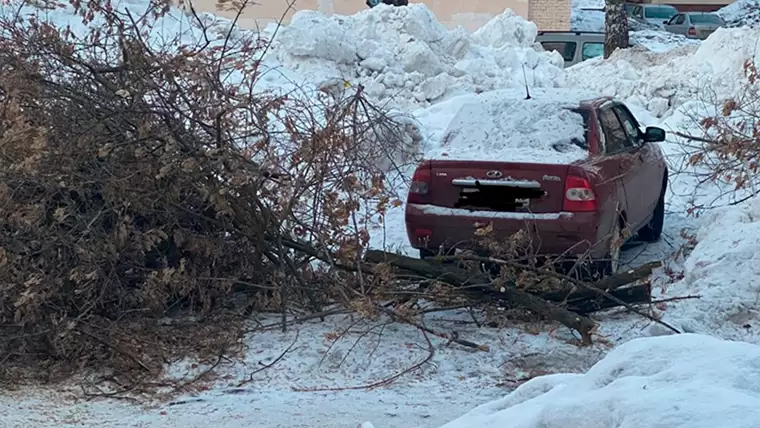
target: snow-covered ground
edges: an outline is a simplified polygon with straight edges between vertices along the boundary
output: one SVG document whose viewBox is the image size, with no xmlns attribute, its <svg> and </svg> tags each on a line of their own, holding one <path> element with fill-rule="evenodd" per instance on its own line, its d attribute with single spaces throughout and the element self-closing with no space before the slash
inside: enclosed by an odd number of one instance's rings
<svg viewBox="0 0 760 428">
<path fill-rule="evenodd" d="M 736 413 L 751 416 L 757 412 L 749 392 L 756 380 L 758 348 L 752 345 L 728 343 L 700 336 L 632 339 L 666 334 L 664 327 L 615 310 L 598 316 L 601 325 L 596 345 L 579 349 L 569 331 L 537 323 L 502 329 L 478 327 L 465 312 L 431 313 L 425 325 L 489 347 L 489 352 L 466 349 L 432 336 L 433 357 L 426 338 L 417 329 L 400 324 L 355 323 L 346 315 L 295 325 L 286 333 L 270 330 L 250 334 L 245 361 L 220 365 L 221 381 L 212 389 L 169 403 L 143 408 L 126 401 L 82 401 L 77 388 L 49 390 L 27 388 L 0 396 L 0 427 L 94 426 L 195 427 L 352 427 L 369 420 L 378 428 L 436 428 L 485 402 L 499 398 L 446 427 L 534 427 L 597 426 L 601 428 L 637 423 L 642 426 L 718 426 L 682 417 L 693 405 L 704 411 L 725 412 L 718 400 L 704 394 L 714 390 L 736 401 Z M 262 87 L 285 89 L 304 84 L 323 88 L 342 88 L 346 82 L 363 84 L 371 97 L 415 116 L 424 139 L 423 150 L 437 150 L 453 118 L 481 92 L 522 87 L 526 79 L 531 87 L 559 88 L 613 95 L 626 101 L 643 124 L 675 130 L 694 129 L 688 113 L 704 106 L 700 95 L 707 86 L 714 97 L 727 98 L 741 90 L 743 62 L 758 55 L 755 45 L 760 30 L 736 29 L 718 31 L 703 43 L 689 46 L 662 33 L 651 32 L 651 52 L 639 47 L 618 53 L 608 61 L 595 59 L 563 71 L 559 54 L 534 51 L 535 26 L 507 12 L 472 34 L 444 28 L 421 3 L 405 8 L 380 7 L 348 17 L 328 17 L 312 12 L 299 13 L 277 36 L 273 51 L 263 60 L 271 72 L 265 73 Z M 663 241 L 631 248 L 624 256 L 630 266 L 664 258 L 677 275 L 673 279 L 661 272 L 654 276 L 655 297 L 665 299 L 699 295 L 703 298 L 659 303 L 657 309 L 664 319 L 681 330 L 758 343 L 755 308 L 760 295 L 757 234 L 760 230 L 760 201 L 711 210 L 698 220 L 686 215 L 696 180 L 679 166 L 685 156 L 678 140 L 672 139 L 662 145 L 669 157 L 672 173 Z M 373 230 L 372 245 L 407 249 L 402 207 L 389 211 L 384 223 Z M 669 259 L 685 240 L 679 235 L 684 228 L 694 231 L 699 242 L 687 258 Z M 586 374 L 540 377 L 501 399 L 522 382 L 542 374 L 585 371 L 625 341 Z M 424 364 L 389 385 L 367 391 L 362 388 L 401 373 L 420 362 Z M 180 12 L 164 22 L 161 30 L 171 32 L 187 26 Z M 711 201 L 720 188 L 703 188 L 696 202 Z M 67 25 L 72 17 L 62 12 L 47 12 L 48 18 Z M 720 427 L 750 426 L 722 417 Z M 249 374 L 271 363 L 248 382 Z"/>
<path fill-rule="evenodd" d="M 748 428 L 755 427 L 760 419 L 760 385 L 760 346 L 739 342 L 724 341 L 707 336 L 686 334 L 676 337 L 663 337 L 632 340 L 620 346 L 584 374 L 559 374 L 537 378 L 526 383 L 504 398 L 481 406 L 441 428 L 501 428 L 507 426 L 514 428 L 548 428 L 585 427 L 601 428 L 624 427 L 712 428 L 717 427 Z"/>
</svg>

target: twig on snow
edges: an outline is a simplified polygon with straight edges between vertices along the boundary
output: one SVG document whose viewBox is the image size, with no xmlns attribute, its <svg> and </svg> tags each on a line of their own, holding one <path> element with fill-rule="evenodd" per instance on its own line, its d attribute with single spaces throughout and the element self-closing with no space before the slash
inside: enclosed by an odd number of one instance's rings
<svg viewBox="0 0 760 428">
<path fill-rule="evenodd" d="M 238 383 L 237 387 L 239 388 L 244 385 L 253 381 L 253 377 L 260 372 L 267 369 L 272 367 L 282 360 L 286 355 L 292 351 L 299 337 L 299 330 L 296 330 L 295 336 L 293 340 L 287 348 L 276 358 L 271 362 L 266 364 L 260 361 L 257 363 L 262 366 L 250 373 L 249 378 Z"/>
<path fill-rule="evenodd" d="M 405 369 L 387 378 L 366 385 L 342 387 L 310 388 L 293 388 L 294 391 L 301 392 L 332 392 L 352 390 L 372 390 L 380 387 L 387 386 L 391 384 L 403 376 L 420 368 L 424 365 L 431 361 L 435 353 L 435 349 L 425 329 L 420 329 L 426 341 L 428 348 L 428 354 L 424 359 Z"/>
</svg>

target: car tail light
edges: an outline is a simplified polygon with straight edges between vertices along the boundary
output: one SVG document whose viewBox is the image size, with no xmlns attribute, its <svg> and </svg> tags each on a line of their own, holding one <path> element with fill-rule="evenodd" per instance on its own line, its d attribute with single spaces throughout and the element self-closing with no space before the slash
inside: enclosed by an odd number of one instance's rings
<svg viewBox="0 0 760 428">
<path fill-rule="evenodd" d="M 585 178 L 574 176 L 569 176 L 566 180 L 564 201 L 563 206 L 563 211 L 570 212 L 592 212 L 597 210 L 597 202 L 596 197 L 590 182 Z"/>
<path fill-rule="evenodd" d="M 693 27 L 689 27 L 687 34 L 691 36 L 696 36 L 696 29 Z"/>
<path fill-rule="evenodd" d="M 413 176 L 408 195 L 407 200 L 408 203 L 426 203 L 430 197 L 431 173 L 430 168 L 428 164 L 421 164 L 416 170 Z"/>
</svg>

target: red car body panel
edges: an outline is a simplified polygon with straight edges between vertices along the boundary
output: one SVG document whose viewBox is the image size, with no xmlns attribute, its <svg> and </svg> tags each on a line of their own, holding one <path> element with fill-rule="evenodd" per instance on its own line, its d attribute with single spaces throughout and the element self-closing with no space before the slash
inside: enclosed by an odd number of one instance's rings
<svg viewBox="0 0 760 428">
<path fill-rule="evenodd" d="M 588 159 L 567 165 L 501 162 L 497 160 L 486 162 L 442 160 L 430 160 L 422 163 L 415 174 L 421 181 L 419 185 L 413 182 L 406 206 L 406 227 L 412 247 L 434 251 L 469 247 L 474 241 L 476 229 L 491 224 L 496 238 L 506 238 L 520 230 L 527 230 L 532 238 L 532 248 L 537 254 L 570 256 L 584 254 L 603 259 L 608 251 L 611 232 L 618 222 L 623 222 L 628 231 L 634 233 L 649 223 L 661 193 L 667 172 L 663 154 L 656 143 L 643 143 L 616 153 L 604 154 L 609 129 L 599 120 L 630 115 L 629 122 L 635 119 L 625 106 L 606 97 L 581 103 L 578 110 L 583 112 L 587 120 Z M 568 211 L 567 186 L 571 183 L 586 183 L 593 192 L 593 208 Z M 457 206 L 464 200 L 487 190 L 493 194 L 482 198 L 489 198 L 488 207 Z M 495 201 L 505 194 L 504 185 L 516 196 L 505 199 L 499 207 Z M 500 181 L 494 180 L 488 174 L 500 176 Z M 634 122 L 642 139 L 640 126 Z M 514 206 L 510 204 L 515 201 L 522 201 Z"/>
</svg>

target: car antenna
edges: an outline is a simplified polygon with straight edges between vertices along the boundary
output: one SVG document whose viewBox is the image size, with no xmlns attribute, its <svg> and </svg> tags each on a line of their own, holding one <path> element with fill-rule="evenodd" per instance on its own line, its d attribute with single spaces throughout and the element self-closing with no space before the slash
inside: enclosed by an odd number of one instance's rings
<svg viewBox="0 0 760 428">
<path fill-rule="evenodd" d="M 525 100 L 527 100 L 531 99 L 531 96 L 529 90 L 525 68 L 525 64 L 522 64 L 523 73 L 524 79 L 524 83 L 526 92 L 526 96 Z"/>
</svg>

